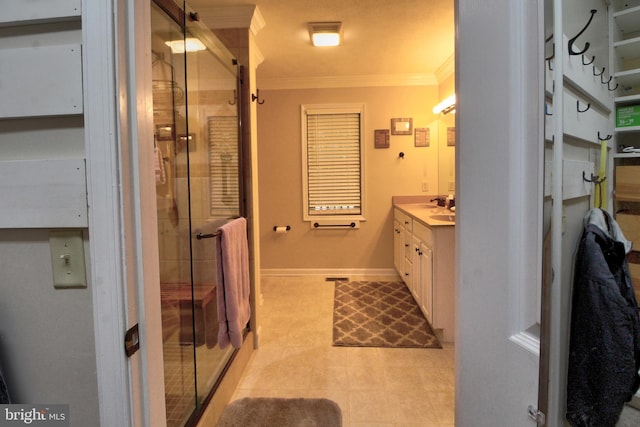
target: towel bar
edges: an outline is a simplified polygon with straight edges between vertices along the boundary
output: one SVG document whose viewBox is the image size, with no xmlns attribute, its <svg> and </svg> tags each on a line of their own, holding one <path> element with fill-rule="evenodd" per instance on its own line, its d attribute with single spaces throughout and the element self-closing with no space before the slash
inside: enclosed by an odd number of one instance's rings
<svg viewBox="0 0 640 427">
<path fill-rule="evenodd" d="M 314 228 L 329 227 L 347 227 L 354 228 L 356 227 L 356 223 L 354 222 L 349 223 L 351 224 L 330 224 L 322 225 L 317 222 L 316 222 L 313 224 Z"/>
</svg>

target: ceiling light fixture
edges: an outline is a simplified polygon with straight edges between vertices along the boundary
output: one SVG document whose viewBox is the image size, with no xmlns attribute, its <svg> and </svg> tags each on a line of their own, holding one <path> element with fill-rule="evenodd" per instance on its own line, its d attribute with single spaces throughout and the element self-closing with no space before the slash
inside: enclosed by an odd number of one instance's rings
<svg viewBox="0 0 640 427">
<path fill-rule="evenodd" d="M 447 113 L 455 112 L 456 104 L 456 96 L 457 95 L 453 94 L 441 102 L 433 108 L 433 113 L 436 114 L 442 113 L 446 115 Z"/>
<path fill-rule="evenodd" d="M 173 54 L 180 54 L 185 52 L 192 52 L 204 50 L 207 48 L 198 38 L 186 38 L 186 39 L 166 41 L 165 44 L 170 47 Z"/>
<path fill-rule="evenodd" d="M 342 22 L 313 22 L 308 24 L 310 38 L 313 46 L 337 46 L 341 44 L 342 38 Z"/>
</svg>

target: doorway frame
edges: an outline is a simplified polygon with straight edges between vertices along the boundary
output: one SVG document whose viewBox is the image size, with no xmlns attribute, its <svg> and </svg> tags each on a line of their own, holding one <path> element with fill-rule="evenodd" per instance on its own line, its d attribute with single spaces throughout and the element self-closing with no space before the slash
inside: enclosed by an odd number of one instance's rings
<svg viewBox="0 0 640 427">
<path fill-rule="evenodd" d="M 151 105 L 151 61 L 147 52 L 150 41 L 150 4 L 146 2 L 128 2 L 124 0 L 95 2 L 86 0 L 82 3 L 83 59 L 83 75 L 88 199 L 89 241 L 92 262 L 90 270 L 93 286 L 94 325 L 100 426 L 163 426 L 166 421 L 164 402 L 164 382 L 162 364 L 157 362 L 155 357 L 161 349 L 161 323 L 158 285 L 159 267 L 152 253 L 157 236 L 155 210 L 149 208 L 148 196 L 141 189 L 153 182 L 153 160 L 146 145 L 153 144 Z M 124 332 L 137 323 L 139 327 L 140 350 L 127 359 L 124 350 Z"/>
</svg>

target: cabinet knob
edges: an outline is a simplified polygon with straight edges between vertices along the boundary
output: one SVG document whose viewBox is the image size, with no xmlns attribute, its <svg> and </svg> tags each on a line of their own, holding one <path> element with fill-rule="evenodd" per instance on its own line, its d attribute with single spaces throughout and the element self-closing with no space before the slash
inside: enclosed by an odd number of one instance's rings
<svg viewBox="0 0 640 427">
<path fill-rule="evenodd" d="M 405 247 L 409 247 L 409 244 L 405 244 Z"/>
</svg>

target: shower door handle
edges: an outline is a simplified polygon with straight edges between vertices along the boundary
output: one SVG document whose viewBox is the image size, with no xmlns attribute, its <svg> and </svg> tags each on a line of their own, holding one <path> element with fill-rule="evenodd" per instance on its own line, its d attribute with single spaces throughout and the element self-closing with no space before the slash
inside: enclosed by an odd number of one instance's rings
<svg viewBox="0 0 640 427">
<path fill-rule="evenodd" d="M 217 236 L 220 235 L 220 232 L 218 231 L 214 233 L 206 234 L 199 233 L 196 235 L 196 239 L 199 240 L 207 238 L 212 238 Z"/>
</svg>

